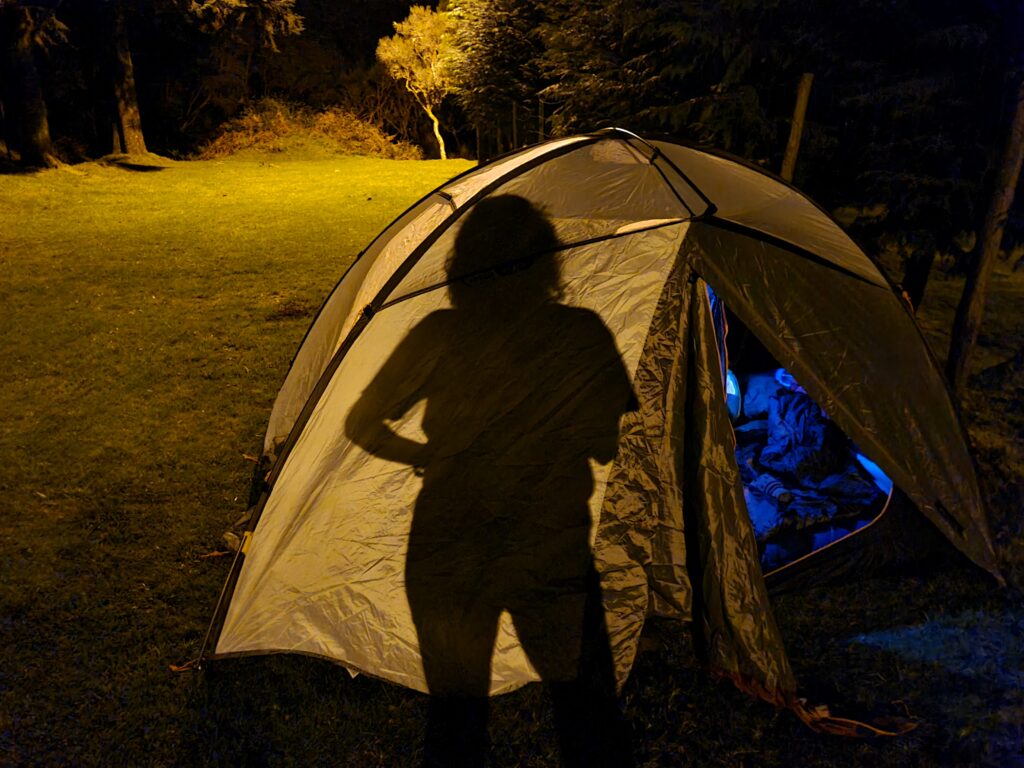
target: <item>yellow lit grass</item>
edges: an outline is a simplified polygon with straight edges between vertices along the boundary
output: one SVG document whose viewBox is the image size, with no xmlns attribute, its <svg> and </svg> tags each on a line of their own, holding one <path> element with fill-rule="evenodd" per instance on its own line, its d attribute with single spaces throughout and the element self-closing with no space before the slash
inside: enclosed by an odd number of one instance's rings
<svg viewBox="0 0 1024 768">
<path fill-rule="evenodd" d="M 196 652 L 227 569 L 226 558 L 201 557 L 220 547 L 220 534 L 244 510 L 251 465 L 242 456 L 256 452 L 275 392 L 315 309 L 357 252 L 402 209 L 468 164 L 271 155 L 215 161 L 90 164 L 0 180 L 0 482 L 0 764 L 102 766 L 282 765 L 416 766 L 425 713 L 425 698 L 307 658 L 274 657 L 221 662 L 201 674 L 168 671 Z M 1022 695 L 987 672 L 1007 666 L 999 653 L 974 653 L 971 670 L 917 661 L 856 642 L 865 632 L 944 619 L 947 625 L 985 614 L 962 629 L 974 648 L 1012 648 L 1024 625 L 1019 595 L 994 593 L 977 573 L 968 569 L 917 580 L 881 580 L 787 596 L 777 601 L 777 614 L 799 678 L 826 703 L 907 709 L 926 722 L 904 739 L 852 742 L 813 735 L 793 718 L 712 681 L 695 666 L 683 626 L 662 627 L 663 643 L 641 655 L 623 696 L 637 738 L 638 764 L 648 766 L 805 766 L 995 765 L 1019 743 Z M 550 710 L 538 688 L 529 688 L 493 702 L 494 766 L 555 766 Z M 995 289 L 981 364 L 1008 356 L 1020 339 L 1020 279 L 1004 275 Z M 925 329 L 940 342 L 960 281 L 936 278 L 925 305 Z M 1019 455 L 1008 437 L 1021 434 L 1019 403 L 977 420 L 1006 453 Z"/>
<path fill-rule="evenodd" d="M 22 176 L 0 176 L 0 303 L 5 308 L 0 340 L 0 491 L 5 502 L 0 525 L 0 616 L 5 617 L 0 636 L 0 763 L 173 764 L 178 730 L 197 715 L 183 694 L 197 679 L 170 675 L 168 668 L 196 651 L 227 563 L 197 557 L 220 547 L 219 536 L 244 509 L 251 466 L 242 455 L 257 452 L 274 394 L 314 311 L 354 257 L 390 220 L 423 194 L 470 165 L 466 161 L 420 162 L 347 157 L 313 161 L 256 158 L 197 162 L 139 161 L 138 166 L 94 163 Z M 110 762 L 103 755 L 115 745 L 124 752 Z"/>
</svg>

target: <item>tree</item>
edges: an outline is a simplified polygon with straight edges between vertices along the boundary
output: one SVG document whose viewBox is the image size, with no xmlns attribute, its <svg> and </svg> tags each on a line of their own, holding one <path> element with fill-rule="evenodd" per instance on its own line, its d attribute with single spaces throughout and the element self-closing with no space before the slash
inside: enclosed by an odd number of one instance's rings
<svg viewBox="0 0 1024 768">
<path fill-rule="evenodd" d="M 458 54 L 455 64 L 455 93 L 459 103 L 476 128 L 478 160 L 483 161 L 493 150 L 499 154 L 509 148 L 515 148 L 534 138 L 544 139 L 542 127 L 533 114 L 538 105 L 538 94 L 550 83 L 540 73 L 538 64 L 543 50 L 540 28 L 546 19 L 543 8 L 534 0 L 449 0 L 448 9 L 455 21 L 455 38 Z"/>
<path fill-rule="evenodd" d="M 989 280 L 1000 248 L 1007 219 L 1024 160 L 1024 76 L 1017 85 L 1014 114 L 999 167 L 995 185 L 976 250 L 975 261 L 967 276 L 967 281 L 955 316 L 947 365 L 947 377 L 954 392 L 962 391 L 969 368 L 969 362 L 979 332 Z"/>
<path fill-rule="evenodd" d="M 295 9 L 295 0 L 187 0 L 187 8 L 205 27 L 207 31 L 236 30 L 246 29 L 251 32 L 259 45 L 277 53 L 277 40 L 279 36 L 300 34 L 303 30 L 303 18 Z"/>
<path fill-rule="evenodd" d="M 790 133 L 780 172 L 781 179 L 792 182 L 799 150 L 810 93 L 813 82 L 813 73 L 803 73 L 799 82 Z"/>
<path fill-rule="evenodd" d="M 537 63 L 550 85 L 542 92 L 545 99 L 556 104 L 552 117 L 555 132 L 561 134 L 598 127 L 604 122 L 625 124 L 634 129 L 638 127 L 637 112 L 651 102 L 651 88 L 654 76 L 653 49 L 638 37 L 653 29 L 651 12 L 646 13 L 627 0 L 584 0 L 576 4 L 565 0 L 548 0 L 545 5 L 547 20 L 540 30 L 545 48 Z"/>
<path fill-rule="evenodd" d="M 431 120 L 441 159 L 447 159 L 445 148 L 436 111 L 454 87 L 454 61 L 457 55 L 453 39 L 452 19 L 447 11 L 436 11 L 423 6 L 413 6 L 406 20 L 394 23 L 395 35 L 380 39 L 377 49 L 377 57 L 395 80 L 402 82 Z"/>
<path fill-rule="evenodd" d="M 240 48 L 244 67 L 242 101 L 247 101 L 253 91 L 254 64 L 257 52 L 263 49 L 278 53 L 277 39 L 282 36 L 301 34 L 304 28 L 303 18 L 295 9 L 296 0 L 187 0 L 188 11 L 200 22 L 200 28 L 209 33 L 227 33 L 229 43 Z"/>
<path fill-rule="evenodd" d="M 777 0 L 770 9 L 746 0 L 721 0 L 715 3 L 687 0 L 542 0 L 548 19 L 542 30 L 545 49 L 539 64 L 551 84 L 543 94 L 556 104 L 553 120 L 557 133 L 590 129 L 605 124 L 618 124 L 640 131 L 669 131 L 752 158 L 763 158 L 782 143 L 778 137 L 787 127 L 793 104 L 790 92 L 773 112 L 767 99 L 777 84 L 815 67 L 811 62 L 798 63 L 803 48 L 801 31 L 814 9 L 796 6 L 795 0 Z"/>
<path fill-rule="evenodd" d="M 982 205 L 982 172 L 989 167 L 999 140 L 990 118 L 1003 98 L 1002 81 L 1007 51 L 1019 47 L 1019 36 L 1012 35 L 1007 12 L 1016 0 L 965 4 L 956 0 L 922 0 L 874 5 L 858 0 L 838 9 L 826 29 L 834 47 L 826 56 L 821 106 L 828 109 L 830 150 L 803 167 L 806 189 L 828 205 L 845 204 L 876 213 L 852 224 L 853 234 L 867 245 L 895 250 L 905 257 L 902 285 L 915 307 L 921 303 L 936 255 L 959 252 L 957 241 L 976 228 Z"/>
<path fill-rule="evenodd" d="M 447 8 L 454 21 L 454 37 L 458 52 L 454 65 L 454 79 L 459 100 L 471 118 L 478 120 L 492 118 L 512 104 L 530 102 L 547 82 L 542 79 L 538 69 L 538 60 L 543 50 L 538 30 L 545 19 L 543 11 L 534 0 L 451 0 Z"/>
<path fill-rule="evenodd" d="M 0 33 L 3 39 L 4 58 L 2 68 L 4 116 L 8 131 L 8 140 L 16 146 L 23 163 L 51 168 L 59 164 L 50 135 L 48 113 L 41 80 L 35 61 L 36 51 L 65 38 L 66 28 L 51 12 L 19 5 L 0 3 Z"/>
<path fill-rule="evenodd" d="M 143 133 L 135 83 L 134 68 L 124 6 L 122 2 L 115 2 L 110 10 L 112 15 L 109 20 L 112 45 L 112 86 L 115 106 L 113 140 L 113 151 L 131 154 L 145 154 L 147 150 Z"/>
</svg>

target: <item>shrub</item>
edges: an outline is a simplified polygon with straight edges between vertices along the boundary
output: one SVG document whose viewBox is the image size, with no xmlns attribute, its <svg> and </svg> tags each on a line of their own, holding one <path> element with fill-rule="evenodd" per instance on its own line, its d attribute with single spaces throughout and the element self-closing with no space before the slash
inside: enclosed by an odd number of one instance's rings
<svg viewBox="0 0 1024 768">
<path fill-rule="evenodd" d="M 345 155 L 349 154 L 368 155 L 391 159 L 423 159 L 420 150 L 412 144 L 397 140 L 348 110 L 336 106 L 319 111 L 273 99 L 262 99 L 249 107 L 239 116 L 225 123 L 217 136 L 200 150 L 199 158 L 206 159 L 228 156 L 246 150 L 258 152 L 279 152 L 295 149 Z"/>
</svg>

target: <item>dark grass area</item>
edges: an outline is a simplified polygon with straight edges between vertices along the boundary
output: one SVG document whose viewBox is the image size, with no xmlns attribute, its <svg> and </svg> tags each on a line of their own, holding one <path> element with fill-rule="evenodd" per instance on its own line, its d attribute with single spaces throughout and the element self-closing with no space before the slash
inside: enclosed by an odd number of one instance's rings
<svg viewBox="0 0 1024 768">
<path fill-rule="evenodd" d="M 836 714 L 913 716 L 921 725 L 907 736 L 854 741 L 812 733 L 788 712 L 774 710 L 703 674 L 691 654 L 685 626 L 668 623 L 657 626 L 657 641 L 640 656 L 624 694 L 626 713 L 634 729 L 639 763 L 646 766 L 783 766 L 798 761 L 808 766 L 1013 766 L 1020 757 L 1024 703 L 1021 648 L 1012 644 L 1024 629 L 1024 605 L 995 593 L 968 570 L 957 570 L 937 576 L 883 580 L 793 596 L 778 601 L 778 613 L 796 670 L 808 694 L 835 703 Z M 368 678 L 354 678 L 332 663 L 302 657 L 276 656 L 213 662 L 206 671 L 174 677 L 180 706 L 173 733 L 153 734 L 144 708 L 122 722 L 109 723 L 109 738 L 119 744 L 164 743 L 167 752 L 153 754 L 154 763 L 187 765 L 384 766 L 416 765 L 427 698 Z M 544 692 L 536 686 L 493 700 L 491 728 L 494 766 L 557 766 L 554 729 Z M 910 642 L 879 643 L 871 638 L 894 630 Z M 103 757 L 83 750 L 72 760 L 105 765 Z M 93 732 L 102 722 L 83 720 L 68 726 Z M 146 758 L 129 748 L 127 765 Z M 915 640 L 923 632 L 930 641 Z"/>
<path fill-rule="evenodd" d="M 286 655 L 212 662 L 203 672 L 170 672 L 196 654 L 229 564 L 227 557 L 207 557 L 245 506 L 252 467 L 276 388 L 318 304 L 353 257 L 396 213 L 466 164 L 408 163 L 363 159 L 270 162 L 255 160 L 169 164 L 161 173 L 138 173 L 107 164 L 0 178 L 0 301 L 6 312 L 0 336 L 0 499 L 0 764 L 16 766 L 416 766 L 427 698 L 314 659 Z M 1016 589 L 997 590 L 983 573 L 960 564 L 921 575 L 867 579 L 778 597 L 775 608 L 803 693 L 840 715 L 915 718 L 919 727 L 903 737 L 851 740 L 812 733 L 796 719 L 710 679 L 695 662 L 684 625 L 653 623 L 623 697 L 642 766 L 1024 766 L 1024 601 Z M 1021 584 L 1024 424 L 1021 373 L 975 378 L 967 413 L 1000 551 L 1012 579 Z M 555 735 L 543 689 L 533 686 L 492 701 L 493 766 L 557 766 Z M 1024 335 L 1021 275 L 998 273 L 977 368 L 991 370 L 1019 351 Z M 941 349 L 960 281 L 937 275 L 921 315 L 930 339 Z"/>
</svg>

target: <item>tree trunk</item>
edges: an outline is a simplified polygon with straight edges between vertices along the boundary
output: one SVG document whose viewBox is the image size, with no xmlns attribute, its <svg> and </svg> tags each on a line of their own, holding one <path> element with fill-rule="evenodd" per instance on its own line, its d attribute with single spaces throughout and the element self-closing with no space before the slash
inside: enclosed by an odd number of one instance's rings
<svg viewBox="0 0 1024 768">
<path fill-rule="evenodd" d="M 116 107 L 116 111 L 114 151 L 130 154 L 146 154 L 147 150 L 144 139 L 134 79 L 133 64 L 123 6 L 119 2 L 114 9 L 113 29 L 114 49 L 114 80 L 113 85 Z"/>
<path fill-rule="evenodd" d="M 0 139 L 2 139 L 4 144 L 4 150 L 7 161 L 13 161 L 12 151 L 7 122 L 7 111 L 4 103 L 5 97 L 1 89 L 0 92 Z M 0 64 L 0 73 L 3 73 L 3 68 Z"/>
<path fill-rule="evenodd" d="M 1001 161 L 995 186 L 975 253 L 975 259 L 969 272 L 954 321 L 946 371 L 949 382 L 955 394 L 962 392 L 968 374 L 970 358 L 976 343 L 984 308 L 988 285 L 1002 240 L 1005 225 L 1020 175 L 1024 150 L 1024 78 L 1018 84 L 1013 119 Z"/>
<path fill-rule="evenodd" d="M 55 155 L 49 131 L 47 107 L 43 96 L 42 85 L 34 60 L 34 37 L 36 21 L 30 9 L 8 5 L 2 8 L 0 18 L 2 22 L 6 58 L 5 75 L 6 105 L 9 109 L 8 120 L 13 118 L 14 126 L 10 133 L 24 164 L 53 168 L 60 163 Z"/>
<path fill-rule="evenodd" d="M 788 140 L 780 173 L 781 177 L 787 181 L 792 181 L 802 136 L 804 124 L 813 78 L 813 73 L 803 73 L 798 85 L 796 101 Z"/>
<path fill-rule="evenodd" d="M 440 157 L 441 160 L 446 160 L 447 158 L 445 147 L 440 130 L 439 120 L 428 106 L 424 108 L 432 122 L 433 131 L 439 147 Z"/>
<path fill-rule="evenodd" d="M 935 258 L 935 247 L 931 243 L 927 246 L 918 248 L 907 260 L 901 285 L 915 311 L 919 308 L 923 299 L 926 287 Z"/>
<path fill-rule="evenodd" d="M 87 85 L 91 121 L 88 154 L 93 157 L 109 153 L 112 147 L 118 144 L 120 138 L 111 139 L 112 135 L 117 136 L 116 128 L 112 128 L 114 120 L 113 91 L 111 86 L 113 61 L 110 16 L 105 12 L 102 0 L 91 0 L 88 6 L 89 12 L 79 32 L 82 42 L 79 49 L 81 53 L 81 76 Z"/>
</svg>

